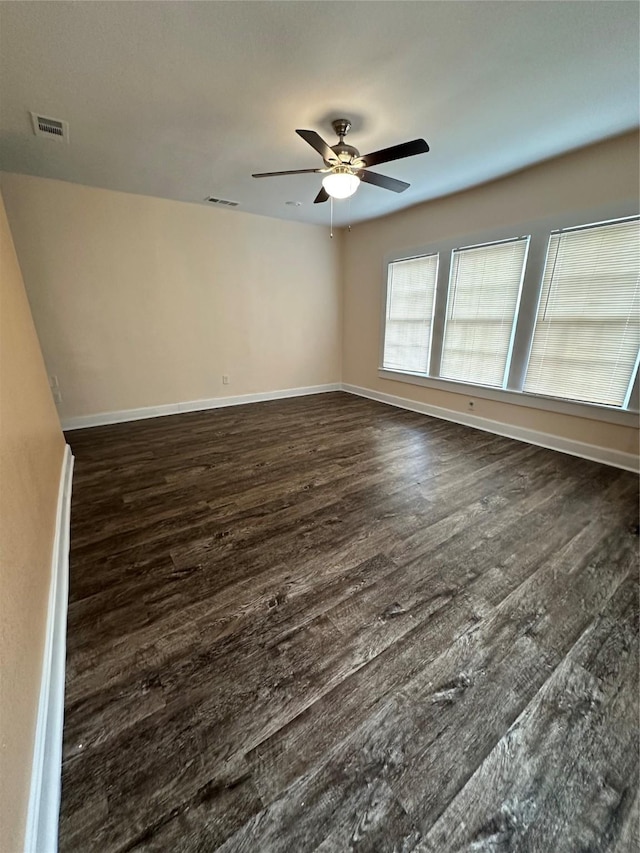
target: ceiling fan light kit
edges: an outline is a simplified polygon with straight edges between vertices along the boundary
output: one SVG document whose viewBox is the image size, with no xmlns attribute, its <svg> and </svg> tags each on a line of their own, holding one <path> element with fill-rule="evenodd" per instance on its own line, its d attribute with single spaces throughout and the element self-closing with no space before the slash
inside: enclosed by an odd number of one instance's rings
<svg viewBox="0 0 640 853">
<path fill-rule="evenodd" d="M 366 170 L 372 166 L 428 152 L 430 148 L 424 139 L 418 139 L 361 156 L 356 148 L 344 142 L 344 138 L 351 128 L 351 123 L 347 118 L 333 120 L 332 125 L 339 140 L 336 145 L 330 146 L 313 130 L 299 129 L 295 132 L 320 154 L 324 163 L 324 168 L 252 174 L 256 178 L 308 173 L 323 173 L 322 186 L 313 203 L 322 203 L 330 199 L 345 199 L 350 197 L 356 192 L 361 181 L 398 193 L 405 191 L 410 185 L 405 182 Z"/>
<path fill-rule="evenodd" d="M 332 171 L 323 178 L 322 184 L 329 196 L 335 199 L 346 199 L 353 195 L 356 191 L 360 183 L 360 179 L 349 166 L 335 166 Z"/>
</svg>

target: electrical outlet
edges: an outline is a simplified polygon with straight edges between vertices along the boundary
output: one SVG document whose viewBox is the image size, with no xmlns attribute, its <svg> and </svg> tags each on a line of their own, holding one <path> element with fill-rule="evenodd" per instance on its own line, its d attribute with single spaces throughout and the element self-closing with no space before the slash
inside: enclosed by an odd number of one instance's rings
<svg viewBox="0 0 640 853">
<path fill-rule="evenodd" d="M 229 383 L 229 376 L 227 375 L 223 375 L 222 377 L 222 381 L 223 385 L 228 385 Z"/>
</svg>

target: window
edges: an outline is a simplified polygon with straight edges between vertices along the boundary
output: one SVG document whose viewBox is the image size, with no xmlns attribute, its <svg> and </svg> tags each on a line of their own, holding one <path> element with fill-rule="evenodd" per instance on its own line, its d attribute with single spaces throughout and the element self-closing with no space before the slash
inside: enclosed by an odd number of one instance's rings
<svg viewBox="0 0 640 853">
<path fill-rule="evenodd" d="M 578 226 L 567 216 L 528 223 L 525 236 L 515 237 L 502 229 L 489 230 L 463 242 L 459 237 L 433 244 L 411 258 L 389 259 L 380 376 L 434 388 L 570 414 L 587 414 L 583 406 L 590 405 L 589 418 L 631 426 L 640 398 L 640 217 L 630 204 L 617 217 Z"/>
<path fill-rule="evenodd" d="M 627 404 L 636 369 L 640 339 L 640 222 L 636 219 L 551 233 L 533 339 L 524 388 L 526 392 L 620 407 Z"/>
<path fill-rule="evenodd" d="M 497 243 L 453 250 L 452 257 L 446 320 L 440 375 L 446 378 L 488 386 L 505 387 L 518 302 L 529 241 L 527 237 Z"/>
<path fill-rule="evenodd" d="M 391 369 L 427 374 L 429 370 L 431 335 L 435 290 L 438 268 L 438 254 L 433 254 L 422 257 L 396 261 L 389 264 L 384 345 L 383 367 Z"/>
</svg>

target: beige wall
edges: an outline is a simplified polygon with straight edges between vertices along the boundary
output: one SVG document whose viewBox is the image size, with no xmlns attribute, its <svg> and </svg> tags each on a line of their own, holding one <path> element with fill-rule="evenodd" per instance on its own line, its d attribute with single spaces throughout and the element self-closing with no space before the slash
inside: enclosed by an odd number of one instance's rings
<svg viewBox="0 0 640 853">
<path fill-rule="evenodd" d="M 64 440 L 49 388 L 42 358 L 2 202 L 0 198 L 0 629 L 0 850 L 9 853 L 21 849 L 24 832 L 41 672 L 58 489 L 64 448 Z"/>
<path fill-rule="evenodd" d="M 487 229 L 509 226 L 515 235 L 527 232 L 518 230 L 518 225 L 555 214 L 590 211 L 600 206 L 637 201 L 639 182 L 639 155 L 637 134 L 627 135 L 572 153 L 487 185 L 412 208 L 356 227 L 343 238 L 344 301 L 343 306 L 343 382 L 455 411 L 465 411 L 469 395 L 431 389 L 378 377 L 381 306 L 383 295 L 383 260 L 386 253 L 415 248 L 456 236 L 467 237 Z M 596 420 L 549 412 L 517 405 L 474 398 L 476 415 L 490 419 L 629 453 L 638 453 L 638 429 L 611 425 Z"/>
<path fill-rule="evenodd" d="M 590 212 L 599 207 L 637 200 L 639 176 L 637 135 L 627 134 L 475 189 L 354 227 L 351 233 L 331 242 L 327 229 L 195 205 L 97 189 L 32 177 L 4 174 L 1 179 L 8 213 L 49 374 L 57 375 L 63 400 L 58 410 L 63 418 L 192 400 L 322 384 L 340 381 L 456 411 L 466 411 L 468 395 L 426 388 L 377 377 L 384 254 L 506 225 L 513 227 L 556 214 Z M 637 454 L 639 433 L 636 428 L 506 403 L 475 398 L 475 413 L 482 417 L 604 447 Z M 230 375 L 230 385 L 222 386 L 222 374 Z"/>
<path fill-rule="evenodd" d="M 330 240 L 328 228 L 274 220 L 245 213 L 92 188 L 40 178 L 2 174 L 2 191 L 49 375 L 57 375 L 63 400 L 58 409 L 62 418 L 141 407 L 339 382 L 341 372 L 341 302 L 337 239 Z M 230 385 L 222 386 L 222 374 L 230 375 Z"/>
</svg>

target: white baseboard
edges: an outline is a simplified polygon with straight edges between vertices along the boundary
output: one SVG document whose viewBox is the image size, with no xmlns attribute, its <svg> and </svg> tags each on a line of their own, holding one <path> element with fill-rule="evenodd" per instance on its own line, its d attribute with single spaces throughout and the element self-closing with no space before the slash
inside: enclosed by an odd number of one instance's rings
<svg viewBox="0 0 640 853">
<path fill-rule="evenodd" d="M 546 448 L 635 472 L 640 471 L 640 460 L 636 455 L 565 438 L 523 427 L 508 424 L 484 418 L 474 414 L 459 412 L 368 389 L 361 387 L 342 383 L 343 391 L 397 407 L 453 422 Z"/>
<path fill-rule="evenodd" d="M 69 544 L 73 457 L 67 444 L 62 463 L 52 557 L 52 566 L 41 682 L 24 847 L 25 853 L 56 853 L 58 844 L 58 827 L 60 803 L 65 674 L 67 606 L 68 600 Z"/>
<path fill-rule="evenodd" d="M 341 390 L 397 407 L 454 422 L 542 447 L 555 450 L 589 460 L 636 472 L 640 470 L 639 457 L 633 454 L 597 446 L 519 426 L 506 424 L 470 413 L 460 412 L 344 383 L 332 383 L 322 385 L 199 400 L 89 415 L 64 419 L 62 425 L 64 430 L 73 430 L 188 412 L 200 411 L 299 396 L 304 396 Z"/>
<path fill-rule="evenodd" d="M 65 431 L 132 421 L 189 412 L 199 411 L 300 396 L 304 396 L 341 390 L 341 383 L 333 383 L 321 385 L 246 394 L 242 395 L 205 399 L 125 410 L 100 413 L 91 415 L 67 418 L 62 420 L 62 427 Z"/>
</svg>

